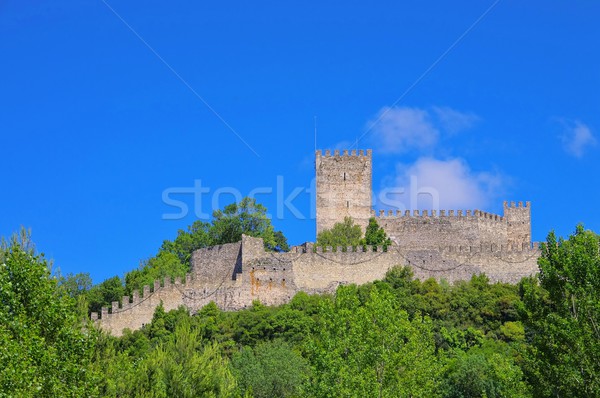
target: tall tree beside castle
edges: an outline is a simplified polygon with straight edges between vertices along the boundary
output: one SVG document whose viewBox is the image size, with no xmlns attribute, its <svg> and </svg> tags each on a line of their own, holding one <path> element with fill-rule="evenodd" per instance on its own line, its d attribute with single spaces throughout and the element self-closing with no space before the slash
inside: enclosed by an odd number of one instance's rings
<svg viewBox="0 0 600 398">
<path fill-rule="evenodd" d="M 368 224 L 365 232 L 365 236 L 363 240 L 363 245 L 379 246 L 383 246 L 385 250 L 390 245 L 392 244 L 391 239 L 387 235 L 384 229 L 379 226 L 375 217 L 371 217 Z"/>
<path fill-rule="evenodd" d="M 259 237 L 263 239 L 265 248 L 272 251 L 277 250 L 285 251 L 289 250 L 287 240 L 281 231 L 275 231 L 270 219 L 266 215 L 267 210 L 266 207 L 256 202 L 254 198 L 245 197 L 238 203 L 233 203 L 227 206 L 222 210 L 215 210 L 213 213 L 213 219 L 209 234 L 213 245 L 231 243 L 237 242 L 241 240 L 243 234 L 254 237 Z"/>
</svg>

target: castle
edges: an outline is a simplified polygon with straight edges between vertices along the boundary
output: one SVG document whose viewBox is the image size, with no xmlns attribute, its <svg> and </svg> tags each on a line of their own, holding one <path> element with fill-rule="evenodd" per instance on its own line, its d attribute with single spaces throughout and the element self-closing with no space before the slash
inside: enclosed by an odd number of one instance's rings
<svg viewBox="0 0 600 398">
<path fill-rule="evenodd" d="M 380 212 L 376 215 L 372 208 L 372 151 L 335 151 L 316 152 L 316 215 L 317 233 L 350 216 L 364 229 L 370 217 L 375 217 L 394 243 L 385 252 L 382 247 L 321 248 L 309 243 L 294 247 L 288 253 L 265 252 L 262 239 L 244 236 L 240 242 L 199 249 L 192 254 L 191 273 L 184 279 L 156 281 L 152 287 L 144 286 L 142 294 L 134 290 L 132 297 L 124 296 L 121 302 L 113 301 L 111 311 L 103 307 L 101 314 L 92 313 L 92 318 L 104 329 L 115 335 L 121 335 L 124 328 L 135 330 L 151 321 L 155 308 L 162 302 L 166 311 L 185 306 L 192 314 L 213 300 L 223 310 L 236 310 L 251 306 L 255 299 L 267 305 L 279 305 L 287 302 L 299 291 L 310 293 L 332 293 L 341 284 L 361 284 L 383 278 L 390 268 L 397 265 L 407 265 L 412 268 L 416 277 L 423 280 L 428 278 L 445 279 L 450 282 L 469 279 L 473 274 L 485 273 L 491 280 L 513 283 L 537 271 L 538 244 L 531 241 L 530 203 L 504 203 L 504 212 L 502 216 L 481 211 L 430 211 Z"/>
</svg>

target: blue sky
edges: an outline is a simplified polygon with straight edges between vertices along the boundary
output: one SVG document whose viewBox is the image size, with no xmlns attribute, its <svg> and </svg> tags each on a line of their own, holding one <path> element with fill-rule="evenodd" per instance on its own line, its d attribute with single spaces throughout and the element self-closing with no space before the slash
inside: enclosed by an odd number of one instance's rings
<svg viewBox="0 0 600 398">
<path fill-rule="evenodd" d="M 195 212 L 210 213 L 214 197 L 221 206 L 233 201 L 232 191 L 245 195 L 258 188 L 272 188 L 273 193 L 257 195 L 275 217 L 274 224 L 295 244 L 314 239 L 315 223 L 310 216 L 310 187 L 314 174 L 314 120 L 317 116 L 318 148 L 360 147 L 373 149 L 375 196 L 391 187 L 408 187 L 412 176 L 420 187 L 436 188 L 442 208 L 481 209 L 501 214 L 503 200 L 532 201 L 533 240 L 543 240 L 550 229 L 568 235 L 579 221 L 600 232 L 599 202 L 600 144 L 600 4 L 589 1 L 332 2 L 219 2 L 110 0 L 41 2 L 8 0 L 0 3 L 0 166 L 3 174 L 0 201 L 0 235 L 6 236 L 24 226 L 31 228 L 36 245 L 64 272 L 90 272 L 95 282 L 126 272 L 157 252 L 161 242 L 196 220 Z M 187 216 L 165 220 L 179 211 L 163 201 L 164 191 L 185 191 L 196 184 L 209 189 L 199 207 L 190 193 L 172 194 L 190 208 Z M 277 217 L 277 198 L 292 196 L 296 187 L 300 193 L 291 202 L 304 219 L 285 207 Z M 425 198 L 415 206 L 423 209 L 430 205 Z"/>
</svg>

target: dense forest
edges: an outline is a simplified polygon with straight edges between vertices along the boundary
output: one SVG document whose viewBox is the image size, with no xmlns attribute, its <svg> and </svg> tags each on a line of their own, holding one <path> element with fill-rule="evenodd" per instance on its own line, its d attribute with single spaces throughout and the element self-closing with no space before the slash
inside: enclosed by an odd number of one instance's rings
<svg viewBox="0 0 600 398">
<path fill-rule="evenodd" d="M 284 234 L 273 229 L 263 207 L 249 200 L 216 211 L 211 223 L 196 222 L 171 241 L 165 241 L 156 255 L 122 278 L 115 277 L 93 286 L 88 274 L 62 276 L 52 271 L 50 262 L 37 251 L 26 231 L 2 241 L 0 248 L 0 397 L 489 397 L 600 397 L 600 236 L 578 225 L 573 235 L 563 240 L 550 233 L 542 247 L 538 276 L 523 279 L 516 285 L 489 282 L 485 275 L 474 275 L 471 280 L 450 284 L 442 280 L 415 280 L 409 267 L 394 267 L 383 280 L 360 286 L 340 286 L 334 295 L 297 294 L 288 304 L 270 308 L 256 301 L 250 309 L 225 313 L 211 303 L 192 316 L 183 308 L 168 312 L 158 306 L 151 323 L 117 338 L 97 330 L 89 319 L 89 313 L 158 277 L 181 275 L 188 271 L 190 253 L 197 248 L 237 239 L 244 233 L 265 237 L 265 246 L 270 250 L 287 250 Z M 360 244 L 373 239 L 387 240 L 384 233 L 373 224 L 365 237 L 349 236 Z M 335 233 L 319 237 L 327 242 L 341 234 Z"/>
</svg>

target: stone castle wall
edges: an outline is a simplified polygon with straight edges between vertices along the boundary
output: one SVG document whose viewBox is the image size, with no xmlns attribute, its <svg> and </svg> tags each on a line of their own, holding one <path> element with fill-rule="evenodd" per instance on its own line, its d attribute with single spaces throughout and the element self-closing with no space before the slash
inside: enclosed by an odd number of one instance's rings
<svg viewBox="0 0 600 398">
<path fill-rule="evenodd" d="M 471 245 L 492 244 L 509 246 L 514 244 L 521 245 L 530 243 L 530 202 L 516 204 L 504 202 L 504 216 L 498 215 L 477 210 L 456 210 L 441 210 L 438 215 L 435 211 L 414 211 L 412 214 L 408 211 L 403 212 L 381 211 L 377 217 L 373 211 L 372 216 L 376 218 L 379 225 L 383 227 L 387 234 L 396 244 L 413 247 L 436 247 L 442 245 Z"/>
<path fill-rule="evenodd" d="M 287 302 L 299 291 L 310 293 L 332 293 L 341 284 L 362 284 L 383 278 L 388 270 L 394 266 L 411 266 L 416 278 L 423 280 L 429 278 L 444 279 L 450 282 L 470 279 L 473 274 L 485 273 L 491 280 L 512 283 L 537 272 L 538 245 L 531 243 L 531 207 L 529 202 L 516 204 L 505 202 L 503 216 L 480 211 L 448 211 L 380 212 L 376 219 L 394 243 L 386 252 L 381 248 L 325 248 L 314 248 L 312 244 L 294 248 L 290 253 L 265 252 L 262 239 L 244 236 L 240 242 L 205 248 L 195 251 L 192 256 L 192 269 L 185 281 L 155 281 L 153 288 L 144 287 L 142 293 L 134 292 L 132 298 L 124 297 L 121 302 L 114 302 L 111 309 L 103 308 L 101 314 L 92 313 L 92 317 L 104 329 L 119 336 L 125 328 L 136 329 L 151 321 L 155 308 L 162 302 L 166 311 L 183 306 L 193 313 L 212 301 L 224 310 L 237 310 L 250 306 L 255 299 L 267 305 L 279 305 Z M 368 150 L 356 152 L 316 152 L 317 200 L 317 232 L 331 227 L 349 215 L 364 229 L 370 217 L 375 216 L 371 207 L 372 153 Z"/>
<path fill-rule="evenodd" d="M 92 317 L 104 329 L 115 335 L 121 335 L 125 328 L 135 330 L 150 322 L 155 309 L 161 302 L 167 311 L 184 305 L 192 314 L 213 300 L 222 310 L 238 310 L 251 306 L 255 299 L 267 305 L 279 305 L 287 302 L 299 291 L 310 293 L 333 293 L 340 284 L 362 284 L 383 278 L 388 270 L 394 266 L 411 266 L 416 277 L 423 280 L 429 278 L 444 279 L 450 282 L 470 279 L 473 274 L 485 273 L 492 282 L 500 281 L 512 283 L 537 272 L 538 245 L 500 246 L 489 244 L 428 247 L 423 249 L 406 246 L 393 246 L 384 252 L 382 247 L 350 248 L 315 248 L 311 246 L 296 247 L 289 253 L 265 252 L 262 239 L 244 236 L 241 242 L 223 245 L 194 252 L 191 272 L 184 282 L 177 280 L 173 283 L 168 280 L 156 281 L 152 289 L 146 285 L 141 296 L 135 291 L 131 300 L 126 295 L 121 302 L 114 302 L 111 309 L 103 308 L 100 316 L 93 312 Z M 221 273 L 209 271 L 215 279 L 209 279 L 206 267 L 210 264 L 216 264 Z"/>
</svg>

